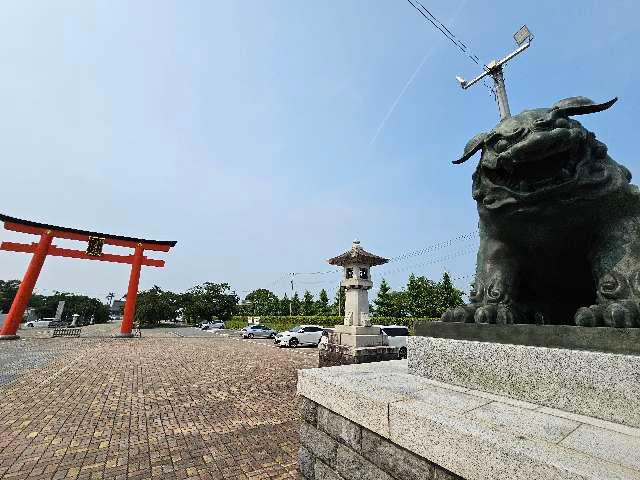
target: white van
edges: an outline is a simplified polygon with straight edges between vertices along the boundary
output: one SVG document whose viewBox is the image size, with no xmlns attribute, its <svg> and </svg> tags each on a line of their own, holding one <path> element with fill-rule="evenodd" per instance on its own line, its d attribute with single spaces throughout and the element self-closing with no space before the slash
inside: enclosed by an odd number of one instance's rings
<svg viewBox="0 0 640 480">
<path fill-rule="evenodd" d="M 383 336 L 383 344 L 397 348 L 398 358 L 403 359 L 407 358 L 407 345 L 408 327 L 401 325 L 373 325 L 376 327 L 380 328 Z"/>
</svg>

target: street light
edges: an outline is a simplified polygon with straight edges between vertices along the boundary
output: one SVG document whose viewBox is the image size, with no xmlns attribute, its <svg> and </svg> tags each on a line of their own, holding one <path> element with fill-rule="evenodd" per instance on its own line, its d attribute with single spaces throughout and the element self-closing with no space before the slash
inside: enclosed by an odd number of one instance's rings
<svg viewBox="0 0 640 480">
<path fill-rule="evenodd" d="M 499 109 L 501 120 L 511 116 L 508 101 L 504 80 L 502 66 L 529 47 L 534 37 L 525 24 L 514 34 L 514 39 L 519 48 L 510 53 L 499 61 L 493 60 L 484 67 L 485 71 L 481 74 L 470 81 L 466 81 L 463 77 L 456 76 L 456 79 L 463 89 L 467 89 L 489 75 L 494 79 L 494 91 Z"/>
</svg>

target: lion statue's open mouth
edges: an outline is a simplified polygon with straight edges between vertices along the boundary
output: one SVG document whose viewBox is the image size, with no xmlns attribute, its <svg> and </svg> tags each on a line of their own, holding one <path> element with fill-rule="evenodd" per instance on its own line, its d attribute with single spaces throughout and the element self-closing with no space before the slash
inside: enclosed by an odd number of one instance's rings
<svg viewBox="0 0 640 480">
<path fill-rule="evenodd" d="M 522 210 L 530 209 L 543 198 L 550 199 L 562 196 L 565 201 L 570 200 L 572 188 L 580 198 L 584 190 L 590 187 L 592 191 L 590 196 L 602 194 L 607 190 L 606 184 L 614 188 L 630 176 L 627 170 L 613 162 L 607 155 L 607 147 L 596 139 L 594 134 L 585 129 L 578 121 L 571 119 L 570 115 L 589 113 L 609 108 L 616 100 L 597 105 L 582 97 L 575 97 L 558 103 L 549 109 L 527 110 L 516 116 L 505 119 L 491 132 L 477 135 L 468 143 L 462 158 L 453 163 L 462 163 L 476 152 L 482 149 L 482 156 L 473 178 L 473 198 L 486 209 L 494 210 L 509 206 Z M 595 187 L 601 188 L 599 193 Z"/>
<path fill-rule="evenodd" d="M 480 151 L 481 157 L 473 176 L 472 194 L 477 203 L 480 220 L 480 243 L 475 281 L 470 296 L 470 304 L 446 311 L 442 320 L 487 323 L 573 323 L 585 326 L 604 325 L 624 327 L 640 326 L 640 191 L 630 183 L 631 173 L 608 155 L 606 146 L 571 116 L 600 112 L 611 107 L 617 99 L 598 104 L 584 97 L 572 97 L 558 102 L 550 108 L 532 109 L 502 120 L 492 131 L 474 136 L 467 144 L 463 156 L 452 163 L 461 164 Z"/>
</svg>

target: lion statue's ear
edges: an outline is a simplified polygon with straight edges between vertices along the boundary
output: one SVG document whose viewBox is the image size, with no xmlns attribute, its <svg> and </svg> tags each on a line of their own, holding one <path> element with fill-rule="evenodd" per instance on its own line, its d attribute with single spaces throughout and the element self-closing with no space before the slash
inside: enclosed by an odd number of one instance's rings
<svg viewBox="0 0 640 480">
<path fill-rule="evenodd" d="M 464 151 L 463 156 L 457 160 L 456 160 L 451 163 L 455 164 L 459 164 L 463 163 L 473 156 L 477 152 L 482 149 L 483 143 L 487 136 L 488 133 L 482 132 L 473 137 L 466 145 Z"/>
<path fill-rule="evenodd" d="M 597 104 L 587 97 L 572 97 L 561 100 L 555 103 L 551 108 L 557 116 L 561 116 L 566 117 L 575 115 L 579 115 L 595 113 L 608 109 L 619 99 L 616 97 L 606 102 Z"/>
</svg>

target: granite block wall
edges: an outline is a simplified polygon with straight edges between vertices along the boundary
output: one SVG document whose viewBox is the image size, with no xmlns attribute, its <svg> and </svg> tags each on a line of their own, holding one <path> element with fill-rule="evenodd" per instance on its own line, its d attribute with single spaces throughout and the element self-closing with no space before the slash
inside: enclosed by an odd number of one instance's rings
<svg viewBox="0 0 640 480">
<path fill-rule="evenodd" d="M 301 418 L 300 431 L 300 477 L 305 480 L 465 480 L 460 477 L 394 444 L 388 440 L 313 402 L 303 397 L 299 397 L 299 409 Z"/>
</svg>

